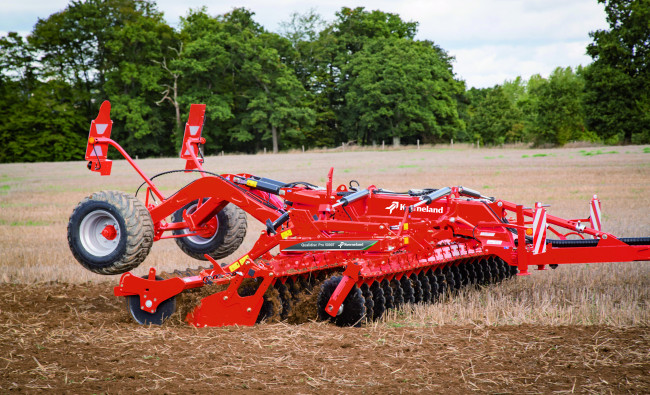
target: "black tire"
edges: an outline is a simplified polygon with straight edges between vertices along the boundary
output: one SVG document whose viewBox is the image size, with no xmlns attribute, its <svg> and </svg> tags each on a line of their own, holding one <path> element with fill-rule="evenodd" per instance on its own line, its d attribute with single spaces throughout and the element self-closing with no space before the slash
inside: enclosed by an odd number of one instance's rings
<svg viewBox="0 0 650 395">
<path fill-rule="evenodd" d="M 200 260 L 207 260 L 204 255 L 207 254 L 214 259 L 221 259 L 230 255 L 236 251 L 242 243 L 246 234 L 247 226 L 246 213 L 238 207 L 232 204 L 227 204 L 216 216 L 218 223 L 217 230 L 213 236 L 209 238 L 204 238 L 200 236 L 192 236 L 176 238 L 175 240 L 180 249 L 185 253 L 191 257 Z M 183 212 L 187 209 L 190 213 L 196 208 L 198 200 L 186 204 L 183 208 L 176 211 L 172 216 L 173 222 L 183 222 Z M 173 235 L 180 235 L 190 233 L 188 229 L 174 230 Z"/>
<path fill-rule="evenodd" d="M 325 281 L 321 286 L 317 301 L 318 315 L 320 319 L 334 322 L 338 326 L 342 327 L 351 326 L 359 327 L 365 316 L 365 300 L 360 289 L 355 285 L 346 297 L 342 305 L 343 307 L 342 312 L 335 317 L 330 316 L 326 311 L 327 304 L 331 296 L 334 292 L 341 280 L 341 276 L 333 276 Z"/>
<path fill-rule="evenodd" d="M 98 274 L 111 275 L 124 273 L 137 267 L 147 256 L 153 243 L 154 233 L 153 223 L 146 207 L 133 195 L 117 191 L 103 191 L 94 193 L 80 202 L 73 211 L 70 217 L 67 230 L 68 243 L 73 255 L 78 262 L 87 269 Z M 107 230 L 112 226 L 112 230 L 107 235 L 102 232 Z"/>
<path fill-rule="evenodd" d="M 177 307 L 176 296 L 174 296 L 161 302 L 154 313 L 150 313 L 143 310 L 140 304 L 140 295 L 130 295 L 125 297 L 128 310 L 134 320 L 141 325 L 162 325 L 175 312 Z M 156 281 L 161 281 L 162 277 L 156 276 Z M 148 278 L 146 275 L 141 278 Z"/>
</svg>

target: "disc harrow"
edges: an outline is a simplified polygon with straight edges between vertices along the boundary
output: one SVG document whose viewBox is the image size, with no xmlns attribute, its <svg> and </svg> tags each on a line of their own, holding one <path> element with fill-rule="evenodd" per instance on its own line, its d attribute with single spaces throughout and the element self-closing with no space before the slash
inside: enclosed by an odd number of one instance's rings
<svg viewBox="0 0 650 395">
<path fill-rule="evenodd" d="M 454 295 L 462 288 L 481 287 L 528 274 L 531 267 L 541 270 L 561 264 L 650 260 L 650 238 L 621 239 L 602 230 L 600 201 L 595 195 L 589 203 L 589 218 L 565 219 L 547 214 L 547 206 L 540 203 L 528 207 L 492 197 L 462 186 L 414 189 L 399 193 L 371 185 L 363 189 L 356 183 L 334 187 L 332 168 L 325 187 L 300 181 L 283 182 L 246 173 L 218 174 L 204 170 L 200 146 L 206 142 L 201 135 L 206 105 L 191 105 L 180 155 L 186 161 L 184 170 L 199 177 L 170 196 L 164 196 L 152 180 L 171 171 L 148 178 L 130 157 L 111 137 L 110 102 L 104 102 L 96 119 L 91 124 L 86 154 L 89 170 L 110 176 L 112 165 L 107 156 L 109 145 L 115 148 L 143 179 L 146 190 L 143 203 L 132 195 L 114 191 L 95 193 L 75 207 L 68 226 L 68 240 L 74 256 L 83 266 L 99 274 L 122 274 L 113 294 L 127 298 L 129 312 L 139 324 L 161 324 L 176 310 L 176 297 L 184 293 L 202 297 L 184 319 L 195 327 L 255 324 L 283 320 L 293 323 L 316 319 L 326 320 L 341 326 L 356 326 L 381 318 L 386 311 L 410 304 L 436 303 L 446 295 Z M 145 260 L 153 242 L 172 237 L 188 257 L 209 261 L 207 266 L 164 273 L 152 268 L 144 279 L 127 272 Z M 240 255 L 232 255 L 241 245 L 247 226 L 245 213 L 265 226 L 251 249 Z"/>
</svg>

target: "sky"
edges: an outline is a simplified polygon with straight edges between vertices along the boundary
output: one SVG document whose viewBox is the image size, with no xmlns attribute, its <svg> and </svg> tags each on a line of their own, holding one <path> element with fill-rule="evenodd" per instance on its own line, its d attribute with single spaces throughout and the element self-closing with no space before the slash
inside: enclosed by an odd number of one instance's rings
<svg viewBox="0 0 650 395">
<path fill-rule="evenodd" d="M 458 78 L 465 80 L 468 87 L 485 88 L 522 76 L 525 80 L 536 73 L 546 77 L 557 67 L 588 65 L 592 59 L 584 53 L 591 40 L 588 32 L 608 28 L 603 5 L 594 0 L 378 0 L 371 1 L 287 0 L 243 0 L 236 2 L 224 0 L 157 0 L 158 6 L 171 26 L 176 27 L 180 17 L 186 15 L 189 9 L 206 6 L 210 15 L 223 14 L 236 7 L 244 7 L 255 12 L 255 19 L 268 30 L 280 33 L 280 22 L 289 20 L 293 12 L 303 13 L 313 9 L 329 22 L 335 18 L 335 12 L 344 6 L 352 8 L 359 7 L 399 14 L 403 20 L 419 22 L 416 39 L 431 40 L 455 57 L 454 70 Z M 68 5 L 68 0 L 0 0 L 0 36 L 11 30 L 28 35 L 38 19 L 64 9 Z"/>
</svg>

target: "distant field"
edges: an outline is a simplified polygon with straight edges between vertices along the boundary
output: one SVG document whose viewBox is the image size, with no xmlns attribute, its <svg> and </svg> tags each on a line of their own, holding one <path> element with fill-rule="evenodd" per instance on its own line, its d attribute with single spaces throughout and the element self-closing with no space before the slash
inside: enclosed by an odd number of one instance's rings
<svg viewBox="0 0 650 395">
<path fill-rule="evenodd" d="M 0 392 L 46 390 L 57 393 L 99 393 L 119 391 L 196 392 L 332 393 L 336 392 L 393 393 L 410 392 L 443 393 L 489 392 L 494 393 L 648 393 L 650 389 L 650 264 L 646 262 L 565 266 L 477 289 L 466 290 L 433 305 L 406 306 L 360 328 L 339 328 L 325 322 L 290 325 L 284 322 L 241 328 L 192 328 L 173 318 L 160 328 L 142 327 L 130 320 L 123 301 L 111 294 L 118 277 L 104 277 L 86 271 L 73 258 L 67 247 L 66 230 L 69 215 L 78 201 L 92 192 L 111 188 L 133 193 L 141 181 L 124 161 L 115 161 L 112 177 L 102 177 L 87 170 L 84 163 L 0 164 L 0 291 Z M 289 182 L 302 181 L 323 185 L 330 166 L 335 166 L 335 185 L 355 179 L 364 187 L 371 184 L 395 190 L 460 184 L 506 200 L 532 205 L 537 200 L 551 205 L 550 213 L 571 218 L 587 216 L 589 198 L 596 192 L 603 201 L 604 229 L 622 237 L 650 236 L 650 147 L 631 147 L 539 150 L 517 149 L 475 149 L 457 146 L 453 149 L 402 150 L 208 157 L 206 169 L 216 172 L 247 172 Z M 143 275 L 149 266 L 171 270 L 200 264 L 184 255 L 171 240 L 155 243 L 151 254 L 137 272 Z M 152 159 L 139 162 L 148 175 L 184 166 L 180 159 Z M 155 180 L 168 194 L 190 181 L 190 175 L 176 174 Z M 242 248 L 250 248 L 261 227 L 249 219 L 249 235 Z"/>
</svg>

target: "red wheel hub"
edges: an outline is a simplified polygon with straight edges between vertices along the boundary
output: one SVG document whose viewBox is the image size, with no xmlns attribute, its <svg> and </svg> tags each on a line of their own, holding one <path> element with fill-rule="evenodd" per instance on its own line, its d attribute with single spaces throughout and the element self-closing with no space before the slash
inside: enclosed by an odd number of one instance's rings
<svg viewBox="0 0 650 395">
<path fill-rule="evenodd" d="M 217 230 L 219 223 L 216 217 L 212 218 L 212 219 L 205 223 L 206 224 L 196 231 L 198 235 L 204 238 L 209 238 L 213 236 Z"/>
<path fill-rule="evenodd" d="M 108 240 L 113 240 L 117 237 L 117 232 L 114 226 L 112 225 L 108 225 L 101 231 L 102 236 Z"/>
</svg>

